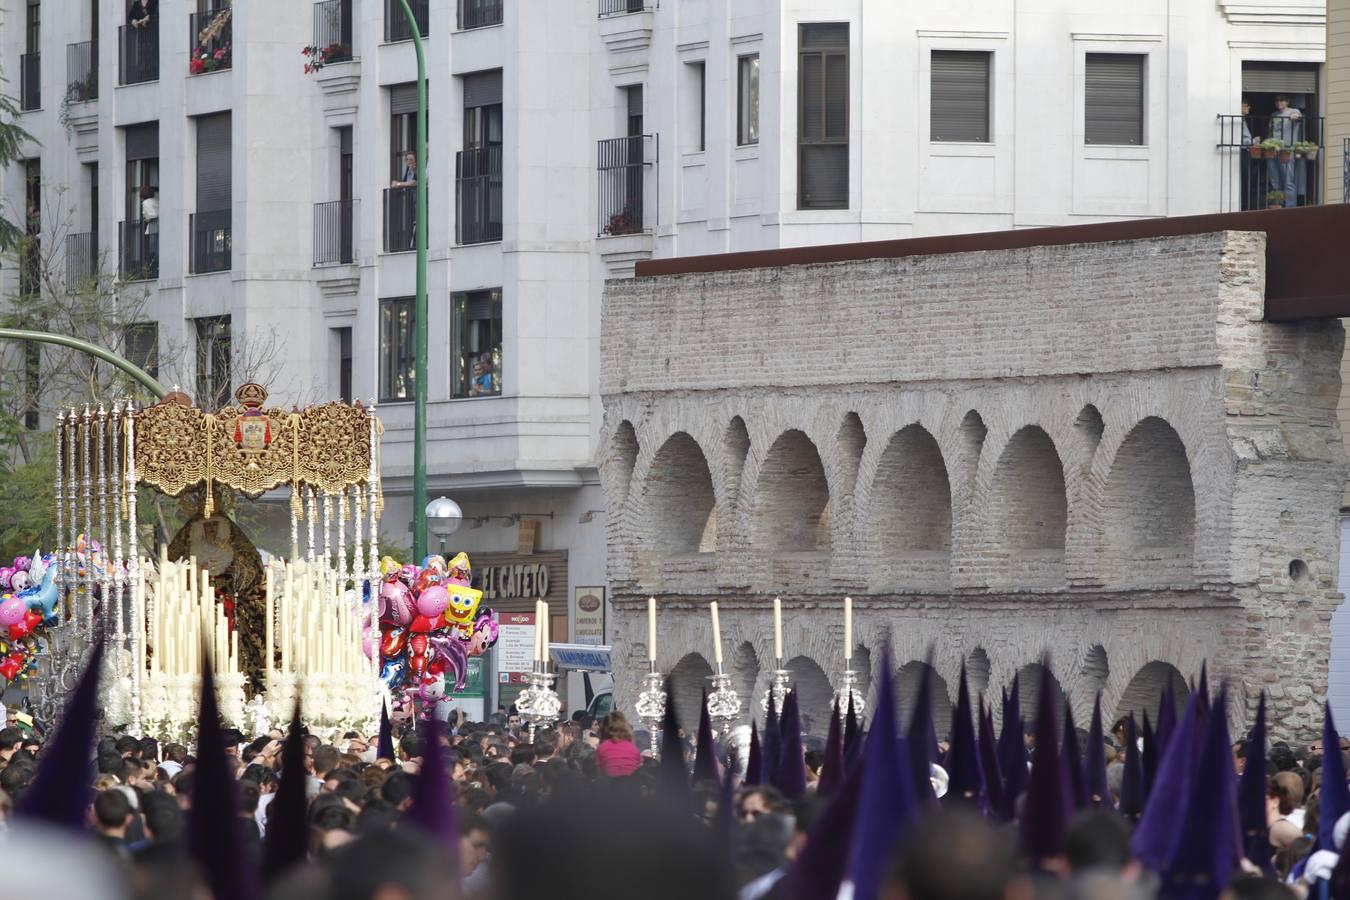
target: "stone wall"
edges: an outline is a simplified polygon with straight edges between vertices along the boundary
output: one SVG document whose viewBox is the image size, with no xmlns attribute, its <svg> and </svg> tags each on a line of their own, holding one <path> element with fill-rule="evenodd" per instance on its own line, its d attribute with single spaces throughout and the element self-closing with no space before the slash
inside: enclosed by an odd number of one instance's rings
<svg viewBox="0 0 1350 900">
<path fill-rule="evenodd" d="M 964 661 L 994 693 L 1047 652 L 1077 721 L 1084 723 L 1100 690 L 1108 717 L 1136 707 L 1171 678 L 1195 678 L 1204 659 L 1247 700 L 1235 705 L 1234 725 L 1242 726 L 1261 688 L 1271 691 L 1276 727 L 1289 734 L 1316 728 L 1324 689 L 1344 469 L 1337 416 L 1342 328 L 1336 321 L 1276 325 L 1263 322 L 1264 236 L 1221 234 L 611 281 L 605 297 L 601 384 L 606 408 L 602 480 L 609 506 L 609 559 L 620 704 L 631 704 L 646 657 L 643 599 L 660 599 L 659 663 L 664 671 L 705 672 L 712 649 L 706 601 L 720 599 L 728 668 L 758 696 L 772 671 L 769 605 L 780 594 L 787 610 L 786 651 L 813 701 L 843 667 L 841 597 L 855 597 L 857 655 L 878 666 L 890 646 L 893 668 L 910 672 L 932 646 L 936 673 L 951 699 Z M 697 675 L 680 691 L 697 699 Z"/>
</svg>

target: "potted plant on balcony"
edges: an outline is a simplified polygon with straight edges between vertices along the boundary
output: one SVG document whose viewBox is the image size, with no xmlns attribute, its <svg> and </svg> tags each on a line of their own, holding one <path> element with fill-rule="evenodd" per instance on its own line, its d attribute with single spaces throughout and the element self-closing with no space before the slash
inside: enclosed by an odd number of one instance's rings
<svg viewBox="0 0 1350 900">
<path fill-rule="evenodd" d="M 1277 190 L 1268 191 L 1267 198 L 1267 209 L 1276 209 L 1283 208 L 1286 196 L 1285 192 Z"/>
<path fill-rule="evenodd" d="M 639 233 L 641 229 L 641 218 L 633 208 L 627 206 L 623 212 L 612 214 L 605 230 L 606 233 L 613 236 Z"/>
<path fill-rule="evenodd" d="M 189 63 L 189 72 L 194 75 L 212 72 L 231 67 L 231 44 L 227 41 L 219 45 L 214 44 L 223 33 L 232 16 L 232 8 L 227 7 L 212 19 L 210 23 L 197 34 L 197 44 L 191 52 Z"/>
<path fill-rule="evenodd" d="M 1260 142 L 1253 149 L 1258 148 L 1263 152 L 1259 155 L 1269 158 L 1281 157 L 1281 161 L 1288 161 L 1290 152 L 1283 141 L 1276 138 L 1270 138 Z"/>
<path fill-rule="evenodd" d="M 1293 144 L 1294 154 L 1296 158 L 1305 158 L 1309 160 L 1314 160 L 1318 157 L 1319 147 L 1316 141 L 1298 141 Z"/>
<path fill-rule="evenodd" d="M 304 65 L 304 74 L 312 74 L 330 63 L 350 60 L 352 56 L 351 47 L 345 44 L 335 42 L 322 47 L 314 45 L 304 47 L 301 52 L 307 59 Z"/>
</svg>

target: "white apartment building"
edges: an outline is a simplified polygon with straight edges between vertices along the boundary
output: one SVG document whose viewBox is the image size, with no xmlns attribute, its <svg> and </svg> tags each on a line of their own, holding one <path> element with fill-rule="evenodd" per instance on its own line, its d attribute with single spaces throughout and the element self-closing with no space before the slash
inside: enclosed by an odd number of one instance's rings
<svg viewBox="0 0 1350 900">
<path fill-rule="evenodd" d="M 160 373 L 206 402 L 255 372 L 238 371 L 272 334 L 284 352 L 265 367 L 275 403 L 374 397 L 385 424 L 386 536 L 406 546 L 411 518 L 413 190 L 396 184 L 425 177 L 429 188 L 429 486 L 461 503 L 467 522 L 449 542 L 491 573 L 489 604 L 523 612 L 546 585 L 556 641 L 567 638 L 577 589 L 605 585 L 606 525 L 596 468 L 599 455 L 598 343 L 602 284 L 645 258 L 1264 207 L 1274 186 L 1288 187 L 1283 204 L 1321 203 L 1323 159 L 1298 159 L 1286 167 L 1251 158 L 1244 145 L 1241 99 L 1251 100 L 1250 137 L 1268 137 L 1277 93 L 1303 113 L 1295 138 L 1322 144 L 1324 17 L 1322 0 L 1112 3 L 1107 0 L 1031 0 L 908 5 L 882 0 L 413 0 L 426 43 L 429 157 L 408 167 L 416 103 L 414 50 L 397 0 L 156 0 L 139 28 L 129 23 L 130 0 L 3 0 L 0 4 L 0 63 L 36 142 L 3 180 L 10 210 L 36 205 L 48 235 L 52 193 L 62 188 L 73 277 L 102 258 L 132 290 L 149 291 L 146 320 L 132 342 Z M 303 47 L 317 47 L 326 65 L 308 75 Z M 152 225 L 139 195 L 149 185 L 159 206 Z M 255 540 L 282 551 L 284 528 Z M 12 267 L 0 274 L 11 297 L 21 286 Z M 522 578 L 522 567 L 541 565 L 549 577 Z"/>
</svg>

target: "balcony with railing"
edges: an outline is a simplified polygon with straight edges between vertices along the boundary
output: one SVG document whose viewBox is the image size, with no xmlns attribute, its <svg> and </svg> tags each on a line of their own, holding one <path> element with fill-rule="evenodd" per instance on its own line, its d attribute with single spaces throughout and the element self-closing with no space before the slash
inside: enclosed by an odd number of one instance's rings
<svg viewBox="0 0 1350 900">
<path fill-rule="evenodd" d="M 601 237 L 649 233 L 654 233 L 658 214 L 656 177 L 659 160 L 659 143 L 657 135 L 637 135 L 598 141 L 597 181 L 598 185 L 598 232 Z"/>
<path fill-rule="evenodd" d="M 1315 205 L 1324 204 L 1325 151 L 1323 118 L 1315 116 L 1260 116 L 1220 115 L 1218 151 L 1220 155 L 1220 212 Z"/>
<path fill-rule="evenodd" d="M 385 41 L 389 43 L 412 40 L 412 30 L 403 11 L 400 0 L 385 0 L 384 7 L 385 33 Z M 420 36 L 426 38 L 429 34 L 429 0 L 408 0 L 417 24 Z"/>
<path fill-rule="evenodd" d="M 20 56 L 20 109 L 24 111 L 41 109 L 41 53 L 27 53 Z"/>
<path fill-rule="evenodd" d="M 383 190 L 383 250 L 389 253 L 415 250 L 416 222 L 416 187 L 393 187 Z"/>
<path fill-rule="evenodd" d="M 349 199 L 314 204 L 314 247 L 313 266 L 351 264 L 354 260 L 356 209 L 357 201 Z"/>
<path fill-rule="evenodd" d="M 350 61 L 353 57 L 353 27 L 352 0 L 322 0 L 314 4 L 314 24 L 313 46 L 318 60 L 322 65 Z"/>
<path fill-rule="evenodd" d="M 456 155 L 456 244 L 470 244 L 500 241 L 502 237 L 502 145 L 493 144 L 489 146 L 460 151 Z"/>
<path fill-rule="evenodd" d="M 232 8 L 225 7 L 190 14 L 189 19 L 190 28 L 189 43 L 189 74 L 195 75 L 231 69 L 232 65 Z"/>
<path fill-rule="evenodd" d="M 458 0 L 457 9 L 457 26 L 459 30 L 467 30 L 503 24 L 504 6 L 504 0 Z"/>
<path fill-rule="evenodd" d="M 189 229 L 191 241 L 190 274 L 202 274 L 230 270 L 232 242 L 230 209 L 197 212 L 189 216 Z"/>
<path fill-rule="evenodd" d="M 119 222 L 119 276 L 124 281 L 155 280 L 158 276 L 158 239 L 157 222 L 134 221 Z"/>
<path fill-rule="evenodd" d="M 72 102 L 82 102 L 96 99 L 98 95 L 98 43 L 92 40 L 67 45 L 68 66 L 67 99 Z"/>
<path fill-rule="evenodd" d="M 97 271 L 97 251 L 96 234 L 92 232 L 67 234 L 65 242 L 66 277 L 66 287 L 68 292 L 73 293 L 94 279 Z"/>
<path fill-rule="evenodd" d="M 599 0 L 599 16 L 603 17 L 650 11 L 657 7 L 657 0 Z"/>
<path fill-rule="evenodd" d="M 119 85 L 128 85 L 157 81 L 159 77 L 159 32 L 157 19 L 152 19 L 150 23 L 142 27 L 120 26 L 118 30 L 120 55 L 119 60 Z"/>
</svg>

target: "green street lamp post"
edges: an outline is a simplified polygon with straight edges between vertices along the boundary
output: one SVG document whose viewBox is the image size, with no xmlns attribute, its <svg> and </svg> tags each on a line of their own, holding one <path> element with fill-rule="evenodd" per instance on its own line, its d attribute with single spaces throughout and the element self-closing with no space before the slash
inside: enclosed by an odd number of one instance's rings
<svg viewBox="0 0 1350 900">
<path fill-rule="evenodd" d="M 417 107 L 415 149 L 418 169 L 415 184 L 416 295 L 414 313 L 414 448 L 413 471 L 413 560 L 419 563 L 427 554 L 427 515 L 426 424 L 428 339 L 427 258 L 429 223 L 428 216 L 426 120 L 427 116 L 426 71 L 420 28 L 408 0 L 399 1 L 410 27 L 417 65 Z"/>
<path fill-rule="evenodd" d="M 154 395 L 156 399 L 162 399 L 168 392 L 159 381 L 139 367 L 124 358 L 106 349 L 86 341 L 62 335 L 45 332 L 20 329 L 0 328 L 0 340 L 15 340 L 54 344 L 78 350 L 110 364 L 124 372 Z"/>
</svg>

